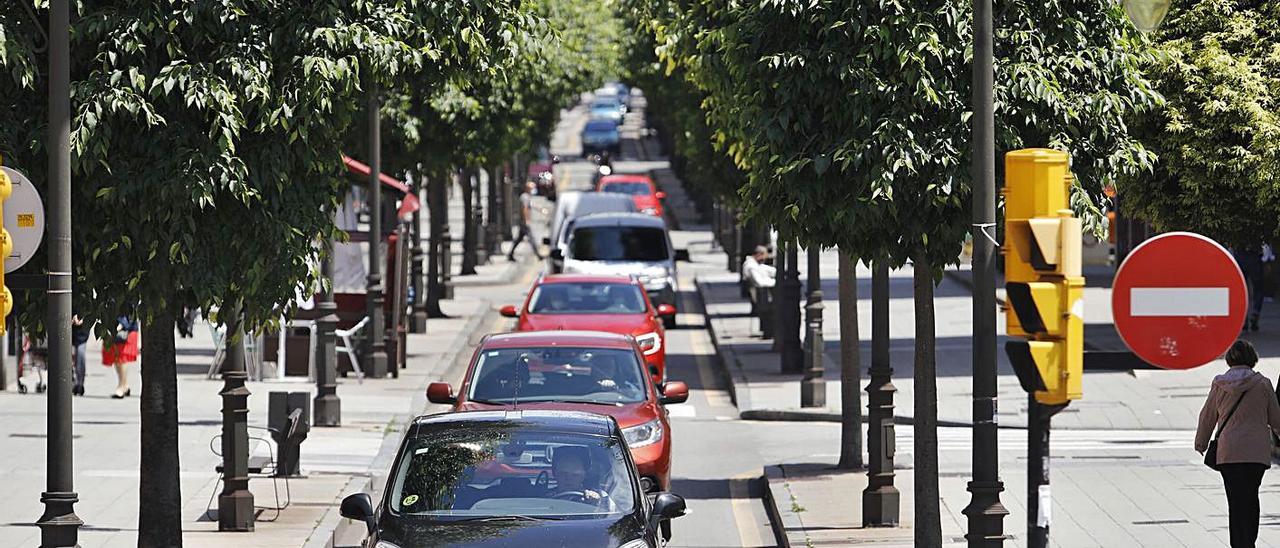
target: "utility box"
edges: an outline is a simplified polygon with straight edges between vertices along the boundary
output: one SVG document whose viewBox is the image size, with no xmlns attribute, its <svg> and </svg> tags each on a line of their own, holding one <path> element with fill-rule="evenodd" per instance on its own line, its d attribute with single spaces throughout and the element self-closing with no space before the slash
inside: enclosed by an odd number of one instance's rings
<svg viewBox="0 0 1280 548">
<path fill-rule="evenodd" d="M 306 438 L 310 429 L 311 405 L 311 394 L 307 392 L 293 392 L 273 391 L 269 393 L 268 427 L 272 437 L 277 442 L 278 450 L 275 477 L 300 477 L 300 445 Z"/>
</svg>

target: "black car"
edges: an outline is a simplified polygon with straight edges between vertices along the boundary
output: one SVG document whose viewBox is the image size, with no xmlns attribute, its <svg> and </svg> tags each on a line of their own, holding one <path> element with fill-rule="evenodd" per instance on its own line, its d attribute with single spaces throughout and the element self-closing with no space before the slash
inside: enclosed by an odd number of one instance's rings
<svg viewBox="0 0 1280 548">
<path fill-rule="evenodd" d="M 660 522 L 685 514 L 685 500 L 671 493 L 660 493 L 651 499 L 643 494 L 636 468 L 617 424 L 611 417 L 584 412 L 523 410 L 459 412 L 420 417 L 408 429 L 390 473 L 384 494 L 375 511 L 370 496 L 362 493 L 346 497 L 341 504 L 341 516 L 365 522 L 369 529 L 364 548 L 480 547 L 501 546 L 563 546 L 617 548 L 650 548 L 659 546 Z"/>
</svg>

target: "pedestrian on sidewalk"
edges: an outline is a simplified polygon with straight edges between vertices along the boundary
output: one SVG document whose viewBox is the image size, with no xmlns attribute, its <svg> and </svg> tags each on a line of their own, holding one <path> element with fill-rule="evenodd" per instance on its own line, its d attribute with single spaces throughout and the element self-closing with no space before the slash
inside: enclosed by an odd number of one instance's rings
<svg viewBox="0 0 1280 548">
<path fill-rule="evenodd" d="M 521 242 L 527 238 L 530 247 L 535 255 L 539 260 L 543 259 L 531 230 L 532 212 L 532 197 L 536 189 L 536 184 L 532 181 L 528 181 L 523 192 L 519 195 L 520 205 L 520 222 L 517 236 L 512 245 L 507 257 L 511 261 L 515 261 L 515 252 Z"/>
<path fill-rule="evenodd" d="M 762 245 L 757 245 L 750 256 L 746 257 L 741 268 L 742 277 L 749 287 L 767 288 L 776 286 L 776 267 L 767 264 L 770 254 L 768 248 Z"/>
<path fill-rule="evenodd" d="M 1244 277 L 1248 290 L 1247 317 L 1244 329 L 1255 332 L 1259 331 L 1259 319 L 1263 303 L 1264 267 L 1264 262 L 1263 258 L 1264 250 L 1261 246 L 1254 245 L 1245 247 L 1233 248 L 1232 254 Z"/>
<path fill-rule="evenodd" d="M 117 375 L 117 387 L 111 398 L 116 399 L 121 399 L 131 395 L 127 374 L 127 364 L 137 361 L 139 354 L 139 322 L 127 315 L 122 315 L 117 318 L 118 323 L 117 330 L 112 340 L 103 340 L 102 361 L 103 365 L 113 367 Z"/>
<path fill-rule="evenodd" d="M 1209 449 L 1211 436 L 1217 430 L 1216 460 L 1205 464 L 1215 465 L 1223 479 L 1228 505 L 1231 548 L 1254 548 L 1258 533 L 1260 512 L 1258 493 L 1263 474 L 1270 467 L 1272 451 L 1272 434 L 1280 434 L 1280 405 L 1271 381 L 1253 369 L 1258 360 L 1258 355 L 1252 344 L 1244 340 L 1237 340 L 1224 357 L 1230 369 L 1214 378 L 1209 395 L 1200 413 L 1194 446 L 1202 455 Z"/>
<path fill-rule="evenodd" d="M 73 388 L 73 396 L 84 396 L 84 382 L 86 374 L 86 361 L 87 343 L 89 336 L 89 325 L 85 325 L 84 319 L 77 313 L 73 313 L 71 336 L 73 348 L 74 371 Z"/>
</svg>

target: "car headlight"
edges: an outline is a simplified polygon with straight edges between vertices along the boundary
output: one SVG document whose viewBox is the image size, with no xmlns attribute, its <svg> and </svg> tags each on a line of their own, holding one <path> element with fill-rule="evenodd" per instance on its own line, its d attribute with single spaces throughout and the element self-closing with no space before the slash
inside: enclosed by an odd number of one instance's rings
<svg viewBox="0 0 1280 548">
<path fill-rule="evenodd" d="M 400 548 L 399 546 L 386 541 L 378 541 L 374 548 Z"/>
<path fill-rule="evenodd" d="M 662 342 L 658 332 L 649 332 L 635 337 L 644 355 L 648 356 L 656 353 L 662 348 Z"/>
<path fill-rule="evenodd" d="M 641 210 L 641 214 L 642 213 L 650 215 L 657 215 L 658 212 L 656 208 L 651 207 L 647 207 L 642 209 Z"/>
<path fill-rule="evenodd" d="M 649 445 L 656 443 L 662 439 L 663 435 L 663 427 L 659 419 L 642 424 L 622 429 L 623 436 L 628 445 L 632 449 Z"/>
<path fill-rule="evenodd" d="M 637 539 L 626 543 L 619 548 L 653 548 L 649 543 L 642 539 Z"/>
<path fill-rule="evenodd" d="M 640 280 L 646 290 L 654 291 L 663 289 L 669 287 L 674 287 L 674 279 L 669 276 L 665 276 L 661 277 L 641 277 Z"/>
</svg>

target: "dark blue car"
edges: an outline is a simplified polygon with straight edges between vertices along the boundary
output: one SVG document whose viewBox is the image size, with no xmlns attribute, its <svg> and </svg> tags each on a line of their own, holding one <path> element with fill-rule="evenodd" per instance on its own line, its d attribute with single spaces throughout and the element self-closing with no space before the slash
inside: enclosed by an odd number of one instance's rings
<svg viewBox="0 0 1280 548">
<path fill-rule="evenodd" d="M 620 151 L 620 136 L 618 123 L 611 120 L 598 119 L 588 121 L 582 130 L 581 139 L 584 157 L 592 153 L 608 151 L 617 155 Z"/>
</svg>

